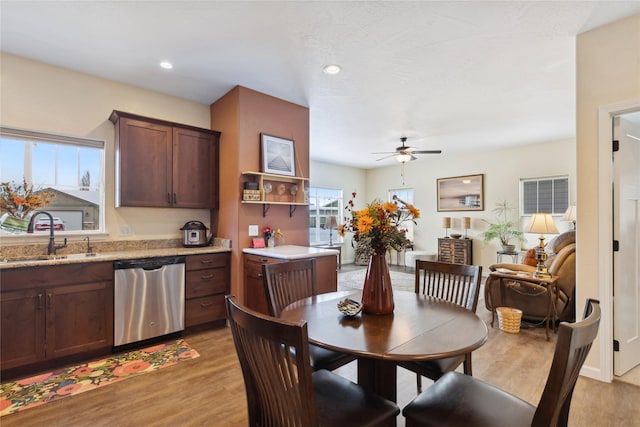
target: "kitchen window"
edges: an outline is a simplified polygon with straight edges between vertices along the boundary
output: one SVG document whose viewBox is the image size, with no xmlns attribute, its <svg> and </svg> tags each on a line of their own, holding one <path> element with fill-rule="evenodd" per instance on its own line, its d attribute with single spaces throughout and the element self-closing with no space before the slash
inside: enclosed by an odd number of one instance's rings
<svg viewBox="0 0 640 427">
<path fill-rule="evenodd" d="M 26 183 L 33 188 L 34 193 L 45 190 L 54 196 L 48 205 L 41 209 L 51 213 L 54 218 L 54 226 L 57 231 L 72 232 L 76 231 L 85 233 L 89 231 L 103 232 L 104 228 L 104 168 L 105 162 L 104 141 L 3 127 L 0 127 L 0 182 Z M 48 232 L 48 226 L 39 227 L 35 232 Z M 41 215 L 37 221 L 47 218 Z M 0 232 L 6 235 L 7 229 Z M 17 234 L 14 229 L 10 234 Z"/>
<path fill-rule="evenodd" d="M 339 189 L 324 188 L 316 187 L 309 187 L 309 213 L 310 217 L 309 226 L 309 239 L 311 245 L 319 245 L 332 243 L 342 243 L 342 239 L 337 233 L 337 227 L 329 227 L 329 217 L 334 216 L 338 225 L 343 223 L 343 191 Z"/>
<path fill-rule="evenodd" d="M 558 177 L 535 178 L 529 179 L 521 179 L 520 183 L 521 203 L 521 216 L 529 216 L 538 212 L 545 213 L 550 213 L 553 215 L 563 215 L 569 204 L 569 191 L 568 187 L 569 181 L 568 176 L 562 176 Z"/>
</svg>

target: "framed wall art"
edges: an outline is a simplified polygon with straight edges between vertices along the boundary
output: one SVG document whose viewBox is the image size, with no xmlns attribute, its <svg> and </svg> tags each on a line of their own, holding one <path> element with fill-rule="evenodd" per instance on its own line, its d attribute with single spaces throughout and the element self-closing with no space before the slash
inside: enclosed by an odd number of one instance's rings
<svg viewBox="0 0 640 427">
<path fill-rule="evenodd" d="M 484 205 L 483 182 L 484 174 L 437 179 L 437 209 L 440 212 L 453 211 L 484 211 Z"/>
<path fill-rule="evenodd" d="M 295 176 L 295 160 L 294 141 L 262 133 L 261 134 L 261 172 L 275 174 L 291 176 Z"/>
</svg>

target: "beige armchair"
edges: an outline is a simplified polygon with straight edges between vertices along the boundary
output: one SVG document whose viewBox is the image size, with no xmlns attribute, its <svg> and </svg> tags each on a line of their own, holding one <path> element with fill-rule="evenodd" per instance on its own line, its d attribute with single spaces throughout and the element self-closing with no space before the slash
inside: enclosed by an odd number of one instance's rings
<svg viewBox="0 0 640 427">
<path fill-rule="evenodd" d="M 547 245 L 547 252 L 552 252 L 545 263 L 550 274 L 558 277 L 557 287 L 558 296 L 552 295 L 555 305 L 556 318 L 560 321 L 575 321 L 575 279 L 576 275 L 575 260 L 575 231 L 569 231 L 559 235 Z M 504 305 L 510 307 L 517 308 L 523 311 L 523 319 L 534 321 L 540 321 L 546 318 L 548 296 L 546 287 L 520 280 L 515 276 L 513 280 L 509 280 L 503 290 Z M 489 311 L 493 310 L 493 302 L 500 302 L 499 285 L 499 280 L 495 280 L 490 277 L 486 280 L 484 297 L 485 306 Z M 523 264 L 494 264 L 489 267 L 490 271 L 494 271 L 498 268 L 504 268 L 512 270 L 533 273 L 536 268 L 532 266 Z"/>
</svg>

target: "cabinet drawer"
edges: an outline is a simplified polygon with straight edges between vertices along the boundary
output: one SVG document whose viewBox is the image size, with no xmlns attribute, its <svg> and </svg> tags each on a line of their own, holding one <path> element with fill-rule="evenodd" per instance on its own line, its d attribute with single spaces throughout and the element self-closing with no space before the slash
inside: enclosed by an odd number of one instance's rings
<svg viewBox="0 0 640 427">
<path fill-rule="evenodd" d="M 214 268 L 219 267 L 224 267 L 228 265 L 230 254 L 228 253 L 216 253 L 214 254 L 190 255 L 186 257 L 186 271 Z"/>
<path fill-rule="evenodd" d="M 229 285 L 227 278 L 227 273 L 225 269 L 219 268 L 212 269 L 189 271 L 186 272 L 186 291 L 185 296 L 187 299 L 209 295 L 223 293 L 227 292 Z"/>
<path fill-rule="evenodd" d="M 224 299 L 224 295 L 214 295 L 216 296 L 211 296 L 192 299 L 186 301 L 185 310 L 185 328 L 226 318 L 226 311 Z"/>
<path fill-rule="evenodd" d="M 2 285 L 2 290 L 22 290 L 28 288 L 50 287 L 93 282 L 113 281 L 113 262 L 92 262 L 90 263 L 74 263 L 62 265 L 30 267 L 14 268 L 0 271 L 0 282 Z"/>
<path fill-rule="evenodd" d="M 272 264 L 286 262 L 286 260 L 281 259 L 258 256 L 255 255 L 245 254 L 244 267 L 246 271 L 251 271 L 254 276 L 262 273 L 262 266 L 265 264 Z"/>
</svg>

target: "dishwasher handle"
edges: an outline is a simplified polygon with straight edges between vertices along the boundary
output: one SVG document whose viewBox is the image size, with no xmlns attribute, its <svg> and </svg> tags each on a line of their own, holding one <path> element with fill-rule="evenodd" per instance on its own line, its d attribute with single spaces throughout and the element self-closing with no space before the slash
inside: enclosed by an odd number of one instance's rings
<svg viewBox="0 0 640 427">
<path fill-rule="evenodd" d="M 167 265 L 180 264 L 185 264 L 185 256 L 164 256 L 166 257 L 161 257 L 138 259 L 132 259 L 116 261 L 114 263 L 114 269 L 142 269 L 148 271 L 158 270 Z"/>
</svg>

